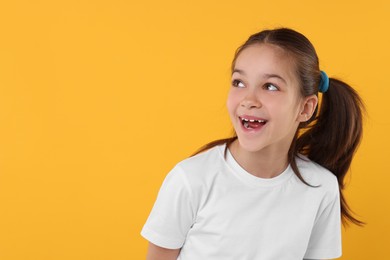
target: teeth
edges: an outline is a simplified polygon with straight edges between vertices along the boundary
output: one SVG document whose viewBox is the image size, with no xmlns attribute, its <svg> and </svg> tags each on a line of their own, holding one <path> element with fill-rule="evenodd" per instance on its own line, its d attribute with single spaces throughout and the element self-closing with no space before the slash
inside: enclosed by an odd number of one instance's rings
<svg viewBox="0 0 390 260">
<path fill-rule="evenodd" d="M 242 118 L 242 121 L 245 122 L 254 122 L 263 123 L 266 121 L 264 120 L 258 120 L 250 119 Z"/>
</svg>

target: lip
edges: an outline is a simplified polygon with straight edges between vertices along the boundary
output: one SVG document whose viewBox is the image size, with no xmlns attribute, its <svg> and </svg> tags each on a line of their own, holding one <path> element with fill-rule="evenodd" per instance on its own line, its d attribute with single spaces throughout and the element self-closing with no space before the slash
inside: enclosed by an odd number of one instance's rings
<svg viewBox="0 0 390 260">
<path fill-rule="evenodd" d="M 265 119 L 260 117 L 249 115 L 240 115 L 242 116 L 238 116 L 238 122 L 240 126 L 242 131 L 246 133 L 257 133 L 259 132 L 265 127 L 268 120 Z M 243 122 L 242 124 L 242 119 L 253 120 L 265 121 L 265 124 L 263 124 L 256 128 L 251 128 L 249 129 L 244 127 Z"/>
</svg>

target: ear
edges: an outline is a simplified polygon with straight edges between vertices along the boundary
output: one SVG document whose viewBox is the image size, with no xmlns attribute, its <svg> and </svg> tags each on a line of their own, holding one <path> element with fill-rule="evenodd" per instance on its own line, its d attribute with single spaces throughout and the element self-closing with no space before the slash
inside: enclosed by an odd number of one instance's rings
<svg viewBox="0 0 390 260">
<path fill-rule="evenodd" d="M 312 116 L 318 103 L 318 98 L 316 95 L 312 95 L 307 97 L 306 97 L 302 100 L 300 112 L 298 116 L 298 121 L 301 122 L 305 122 L 309 120 Z"/>
</svg>

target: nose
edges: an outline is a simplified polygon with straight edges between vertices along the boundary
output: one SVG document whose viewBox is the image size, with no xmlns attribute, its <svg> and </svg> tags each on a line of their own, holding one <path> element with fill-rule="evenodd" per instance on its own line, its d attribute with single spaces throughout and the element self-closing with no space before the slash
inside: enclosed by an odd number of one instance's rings
<svg viewBox="0 0 390 260">
<path fill-rule="evenodd" d="M 258 96 L 259 95 L 256 95 L 255 91 L 248 91 L 247 95 L 244 98 L 241 102 L 241 106 L 246 108 L 248 109 L 255 108 L 259 108 L 263 105 L 262 104 Z"/>
</svg>

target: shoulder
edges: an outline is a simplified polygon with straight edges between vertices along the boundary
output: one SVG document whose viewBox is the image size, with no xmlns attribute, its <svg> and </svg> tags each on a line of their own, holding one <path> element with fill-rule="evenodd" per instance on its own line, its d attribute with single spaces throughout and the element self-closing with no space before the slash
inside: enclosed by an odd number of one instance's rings
<svg viewBox="0 0 390 260">
<path fill-rule="evenodd" d="M 196 155 L 188 158 L 178 163 L 175 167 L 180 169 L 188 174 L 194 173 L 198 173 L 207 171 L 208 172 L 213 171 L 220 168 L 222 162 L 224 164 L 224 145 L 220 145 L 212 148 L 206 151 Z"/>
<path fill-rule="evenodd" d="M 225 164 L 224 155 L 224 149 L 225 145 L 220 145 L 212 148 L 206 151 L 196 155 L 183 160 L 176 164 L 175 166 L 168 175 L 170 177 L 181 179 L 181 181 L 186 183 L 192 189 L 194 189 L 206 186 L 220 173 Z"/>
<path fill-rule="evenodd" d="M 321 190 L 325 190 L 331 193 L 338 193 L 339 187 L 337 177 L 330 171 L 324 167 L 313 161 L 304 156 L 301 155 L 296 158 L 297 165 L 300 172 L 305 181 L 311 185 L 318 186 Z"/>
</svg>

